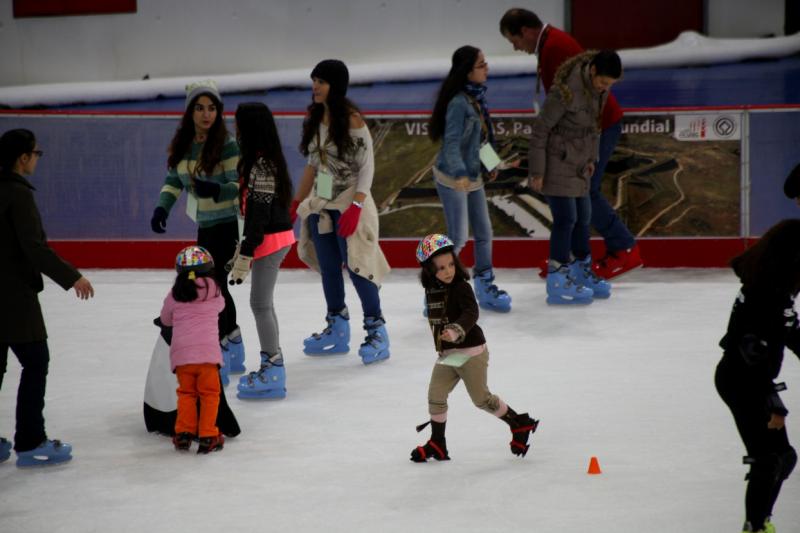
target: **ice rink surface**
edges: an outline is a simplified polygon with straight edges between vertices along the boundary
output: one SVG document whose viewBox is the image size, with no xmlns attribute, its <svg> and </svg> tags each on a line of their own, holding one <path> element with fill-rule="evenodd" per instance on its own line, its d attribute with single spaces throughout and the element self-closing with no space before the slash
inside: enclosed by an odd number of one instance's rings
<svg viewBox="0 0 800 533">
<path fill-rule="evenodd" d="M 489 387 L 519 412 L 528 411 L 542 422 L 525 459 L 509 453 L 510 432 L 504 423 L 473 407 L 462 384 L 451 395 L 447 440 L 451 462 L 412 464 L 408 458 L 412 448 L 428 439 L 429 429 L 417 435 L 414 426 L 427 420 L 426 391 L 435 353 L 422 311 L 423 293 L 413 270 L 394 270 L 380 292 L 391 342 L 391 360 L 365 368 L 356 353 L 362 336 L 360 305 L 348 281 L 352 336 L 350 355 L 313 358 L 302 355 L 302 338 L 323 328 L 325 308 L 318 274 L 288 269 L 280 274 L 275 300 L 287 370 L 288 398 L 279 401 L 245 402 L 235 398 L 235 377 L 226 392 L 243 432 L 226 442 L 224 451 L 207 456 L 175 453 L 168 438 L 145 432 L 142 411 L 145 378 L 157 331 L 151 323 L 172 283 L 172 271 L 85 271 L 97 291 L 94 300 L 81 302 L 49 281 L 41 296 L 50 338 L 51 361 L 45 414 L 49 436 L 73 444 L 74 461 L 60 467 L 21 470 L 11 460 L 0 465 L 0 529 L 2 533 L 236 531 L 326 532 L 595 532 L 632 531 L 652 533 L 739 532 L 744 519 L 744 450 L 730 414 L 713 387 L 713 372 L 721 353 L 718 347 L 739 284 L 728 270 L 641 269 L 615 282 L 612 298 L 584 308 L 547 307 L 544 286 L 532 270 L 498 270 L 497 283 L 515 299 L 510 315 L 482 313 L 480 321 L 490 349 Z M 781 533 L 800 531 L 800 475 L 796 472 L 784 485 L 773 520 Z M 790 388 L 781 395 L 791 412 L 786 423 L 796 448 L 799 440 L 794 414 L 800 412 L 800 363 L 787 351 L 781 378 Z M 19 365 L 11 353 L 0 397 L 0 435 L 12 438 Z M 246 345 L 248 370 L 258 363 L 258 342 L 248 302 L 250 283 L 233 289 Z M 591 476 L 586 473 L 591 455 L 598 457 L 603 474 Z"/>
</svg>

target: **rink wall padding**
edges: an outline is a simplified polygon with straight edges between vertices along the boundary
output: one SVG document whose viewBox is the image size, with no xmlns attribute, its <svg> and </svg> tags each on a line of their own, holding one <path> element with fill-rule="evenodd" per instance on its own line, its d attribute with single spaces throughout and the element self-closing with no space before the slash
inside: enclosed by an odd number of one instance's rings
<svg viewBox="0 0 800 533">
<path fill-rule="evenodd" d="M 800 216 L 797 206 L 782 195 L 783 178 L 800 160 L 797 147 L 800 136 L 800 105 L 764 105 L 626 109 L 623 136 L 607 169 L 603 191 L 639 240 L 645 265 L 656 267 L 721 267 L 779 219 Z M 0 131 L 21 127 L 32 129 L 45 153 L 31 181 L 37 189 L 36 198 L 52 245 L 79 268 L 169 268 L 178 249 L 194 241 L 197 230 L 185 214 L 185 194 L 172 209 L 164 236 L 152 234 L 149 221 L 166 172 L 166 149 L 177 125 L 179 114 L 138 112 L 0 111 Z M 372 190 L 381 211 L 381 246 L 393 267 L 415 267 L 413 248 L 420 236 L 432 231 L 444 231 L 442 212 L 428 171 L 437 150 L 426 137 L 427 112 L 366 112 L 376 145 L 376 179 Z M 521 177 L 512 172 L 486 187 L 495 226 L 494 265 L 500 268 L 530 268 L 547 256 L 549 210 L 542 198 L 523 190 Z M 532 115 L 528 110 L 498 110 L 493 117 L 504 154 L 525 154 Z M 297 149 L 303 114 L 277 113 L 277 123 L 291 176 L 297 181 L 306 162 Z M 284 265 L 291 268 L 302 267 L 293 250 Z M 595 241 L 594 255 L 604 253 L 601 241 Z M 470 243 L 464 253 L 467 264 L 472 262 Z M 231 114 L 226 113 L 232 131 Z"/>
<path fill-rule="evenodd" d="M 51 241 L 50 245 L 64 258 L 79 268 L 171 268 L 176 254 L 180 249 L 194 243 L 191 241 Z M 694 268 L 725 267 L 732 258 L 753 244 L 758 239 L 735 238 L 667 239 L 645 238 L 638 241 L 645 266 L 656 268 L 689 267 Z M 498 268 L 538 268 L 542 260 L 548 256 L 548 241 L 539 239 L 496 239 L 493 244 L 493 254 L 494 266 Z M 415 256 L 418 239 L 387 239 L 379 242 L 392 268 L 414 268 L 418 266 Z M 283 263 L 282 268 L 306 268 L 297 255 L 294 245 Z M 461 255 L 467 267 L 473 265 L 473 241 L 469 240 Z M 592 239 L 593 256 L 598 257 L 604 252 L 602 240 Z"/>
</svg>

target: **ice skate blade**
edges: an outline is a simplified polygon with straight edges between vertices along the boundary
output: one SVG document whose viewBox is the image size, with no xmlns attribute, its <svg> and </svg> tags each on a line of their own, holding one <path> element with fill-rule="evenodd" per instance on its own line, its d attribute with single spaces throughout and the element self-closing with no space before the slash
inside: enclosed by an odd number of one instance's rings
<svg viewBox="0 0 800 533">
<path fill-rule="evenodd" d="M 277 400 L 286 398 L 287 393 L 286 389 L 272 389 L 264 391 L 247 391 L 239 390 L 237 393 L 237 398 L 241 400 Z"/>
<path fill-rule="evenodd" d="M 390 358 L 390 352 L 386 351 L 382 351 L 375 355 L 366 355 L 368 356 L 360 355 L 360 356 L 364 365 L 368 365 L 380 362 L 386 360 Z"/>
<path fill-rule="evenodd" d="M 563 297 L 555 296 L 548 296 L 546 301 L 548 305 L 566 306 L 573 305 L 588 305 L 593 302 L 593 298 L 579 299 L 571 299 Z"/>
<path fill-rule="evenodd" d="M 308 356 L 319 356 L 340 355 L 344 355 L 350 352 L 349 344 L 342 347 L 335 345 L 329 348 L 320 350 L 309 350 L 308 348 L 304 348 L 303 353 Z"/>
</svg>

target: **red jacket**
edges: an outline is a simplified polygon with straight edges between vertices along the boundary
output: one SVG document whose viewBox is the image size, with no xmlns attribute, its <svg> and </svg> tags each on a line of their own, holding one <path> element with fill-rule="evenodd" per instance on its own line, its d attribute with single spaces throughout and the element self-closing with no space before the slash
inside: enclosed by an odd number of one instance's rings
<svg viewBox="0 0 800 533">
<path fill-rule="evenodd" d="M 548 25 L 544 30 L 538 49 L 538 64 L 537 73 L 543 85 L 545 92 L 549 92 L 556 70 L 566 60 L 584 51 L 580 44 L 568 33 Z M 623 115 L 622 109 L 613 94 L 609 91 L 608 98 L 602 114 L 601 128 L 605 129 L 619 122 Z"/>
</svg>

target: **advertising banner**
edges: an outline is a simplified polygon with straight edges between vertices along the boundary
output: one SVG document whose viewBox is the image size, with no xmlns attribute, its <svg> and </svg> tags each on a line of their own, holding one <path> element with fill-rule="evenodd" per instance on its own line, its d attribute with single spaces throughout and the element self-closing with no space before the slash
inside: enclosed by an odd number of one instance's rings
<svg viewBox="0 0 800 533">
<path fill-rule="evenodd" d="M 741 113 L 704 114 L 632 114 L 623 119 L 622 134 L 602 180 L 602 192 L 634 234 L 640 237 L 739 236 L 740 230 Z M 410 238 L 445 229 L 444 216 L 436 191 L 432 170 L 439 148 L 427 137 L 427 116 L 371 119 L 370 124 L 375 142 L 376 166 L 373 194 L 380 210 L 381 237 Z M 507 164 L 495 181 L 486 181 L 485 187 L 495 237 L 548 238 L 553 219 L 545 198 L 529 189 L 526 182 L 528 141 L 534 118 L 530 115 L 494 116 L 498 155 Z"/>
</svg>

